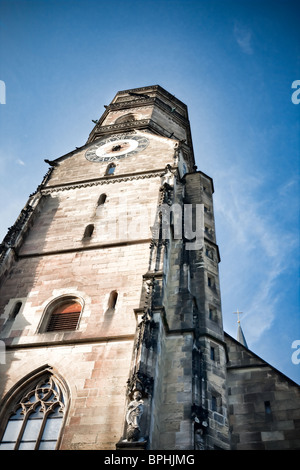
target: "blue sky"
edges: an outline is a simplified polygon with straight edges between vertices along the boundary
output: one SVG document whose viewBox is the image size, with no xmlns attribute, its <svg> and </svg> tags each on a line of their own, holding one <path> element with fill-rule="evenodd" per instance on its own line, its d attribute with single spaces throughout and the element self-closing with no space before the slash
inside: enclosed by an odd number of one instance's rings
<svg viewBox="0 0 300 470">
<path fill-rule="evenodd" d="M 285 0 L 145 0 L 141 1 L 97 0 L 0 0 L 0 78 L 6 85 L 5 104 L 0 104 L 0 154 L 1 240 L 15 220 L 30 194 L 35 190 L 48 168 L 43 159 L 54 159 L 85 143 L 93 126 L 92 119 L 98 119 L 118 90 L 159 84 L 188 105 L 195 153 L 198 169 L 213 177 L 215 188 L 214 197 L 217 239 L 221 255 L 220 270 L 224 329 L 235 338 L 237 327 L 235 309 L 245 312 L 240 319 L 250 349 L 295 381 L 300 382 L 300 366 L 292 362 L 292 342 L 300 339 L 299 290 L 299 127 L 300 105 L 292 103 L 292 83 L 300 78 L 300 54 L 299 1 Z"/>
</svg>

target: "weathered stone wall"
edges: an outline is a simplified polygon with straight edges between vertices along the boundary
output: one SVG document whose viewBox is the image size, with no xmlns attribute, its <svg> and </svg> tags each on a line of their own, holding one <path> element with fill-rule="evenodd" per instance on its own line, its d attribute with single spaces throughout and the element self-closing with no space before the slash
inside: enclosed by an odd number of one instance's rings
<svg viewBox="0 0 300 470">
<path fill-rule="evenodd" d="M 106 178 L 98 171 L 100 167 L 105 171 L 106 165 L 88 162 L 82 152 L 63 160 L 53 172 L 53 177 L 43 189 L 43 200 L 35 215 L 33 223 L 23 240 L 18 255 L 3 280 L 0 292 L 0 309 L 3 326 L 2 335 L 7 345 L 6 365 L 1 365 L 1 379 L 0 392 L 1 398 L 19 381 L 33 370 L 47 364 L 54 368 L 64 379 L 71 391 L 69 410 L 61 444 L 63 449 L 114 449 L 123 432 L 126 398 L 126 384 L 130 370 L 136 325 L 135 309 L 139 308 L 143 276 L 149 269 L 149 246 L 161 181 L 161 171 L 167 163 L 173 163 L 174 142 L 149 135 L 151 151 L 147 155 L 125 159 L 121 165 L 124 178 L 117 174 Z M 78 327 L 73 331 L 45 332 L 43 328 L 47 306 L 59 296 L 73 295 L 81 299 L 83 307 Z M 114 289 L 118 294 L 117 304 L 112 312 L 108 307 L 109 295 Z M 85 240 L 83 236 L 87 224 L 94 224 L 94 231 L 91 239 Z M 15 319 L 10 318 L 16 301 L 22 301 L 22 307 Z M 160 171 L 146 176 L 142 173 L 148 163 L 147 169 L 160 167 Z M 105 205 L 98 207 L 99 196 L 106 193 Z M 91 179 L 100 177 L 96 184 L 91 184 Z M 88 178 L 87 184 L 77 184 Z"/>
<path fill-rule="evenodd" d="M 184 450 L 193 449 L 193 442 L 191 418 L 192 392 L 192 354 L 193 338 L 192 334 L 166 334 L 162 326 L 162 332 L 160 340 L 160 348 L 158 356 L 157 370 L 160 373 L 155 377 L 156 383 L 153 412 L 152 449 L 157 450 Z"/>
<path fill-rule="evenodd" d="M 68 344 L 52 347 L 50 343 L 44 347 L 30 348 L 23 348 L 7 351 L 7 376 L 1 365 L 1 382 L 5 382 L 7 391 L 19 380 L 29 373 L 45 364 L 49 365 L 61 375 L 70 389 L 70 395 L 67 401 L 68 408 L 67 417 L 62 436 L 61 449 L 75 450 L 80 449 L 115 449 L 115 444 L 119 438 L 122 431 L 125 408 L 126 386 L 131 358 L 132 344 L 131 340 L 117 341 L 113 340 L 93 343 L 79 344 Z"/>
<path fill-rule="evenodd" d="M 228 411 L 226 381 L 226 358 L 222 320 L 219 275 L 218 264 L 220 260 L 215 234 L 215 225 L 213 207 L 213 184 L 211 178 L 201 172 L 186 175 L 186 183 L 185 202 L 201 206 L 202 216 L 198 215 L 198 220 L 201 221 L 202 236 L 199 249 L 189 251 L 190 291 L 195 298 L 196 308 L 193 314 L 195 327 L 195 341 L 199 354 L 199 359 L 201 366 L 198 370 L 198 376 L 201 399 L 198 404 L 202 406 L 208 413 L 207 417 L 208 425 L 204 432 L 205 445 L 207 449 L 229 449 L 229 434 Z"/>
<path fill-rule="evenodd" d="M 105 249 L 24 259 L 19 261 L 12 272 L 11 276 L 3 286 L 2 300 L 5 305 L 4 315 L 8 318 L 17 297 L 24 305 L 14 321 L 8 324 L 8 329 L 4 330 L 7 340 L 6 364 L 1 366 L 1 396 L 26 375 L 36 368 L 46 364 L 53 366 L 65 380 L 71 390 L 71 402 L 62 442 L 62 448 L 74 449 L 83 448 L 115 449 L 115 444 L 122 433 L 125 408 L 126 386 L 130 368 L 136 322 L 134 310 L 139 304 L 142 276 L 148 267 L 149 243 L 137 245 L 132 251 L 132 246 L 109 248 Z M 79 297 L 85 301 L 78 328 L 74 331 L 38 333 L 47 306 L 56 297 L 71 294 Z M 107 307 L 110 292 L 115 289 L 119 292 L 116 309 L 112 313 Z"/>
<path fill-rule="evenodd" d="M 174 152 L 176 141 L 149 134 L 149 133 L 139 131 L 138 134 L 149 138 L 149 144 L 144 150 L 137 154 L 115 161 L 116 167 L 114 174 L 109 179 L 114 182 L 115 177 L 125 177 L 125 175 L 132 175 L 141 172 L 148 172 L 160 169 L 164 169 L 167 164 L 173 164 Z M 84 149 L 75 151 L 73 155 L 68 155 L 62 158 L 59 163 L 59 167 L 55 167 L 47 187 L 71 183 L 97 179 L 105 177 L 106 180 L 105 174 L 108 162 L 90 162 L 85 157 L 85 153 L 88 147 L 84 147 Z"/>
<path fill-rule="evenodd" d="M 24 231 L 15 252 L 15 258 L 3 279 L 0 294 L 0 313 L 3 325 L 2 336 L 7 345 L 6 363 L 2 369 L 0 396 L 7 394 L 13 386 L 33 371 L 47 364 L 60 374 L 70 390 L 69 408 L 61 443 L 62 449 L 114 449 L 123 432 L 126 400 L 126 384 L 132 364 L 133 347 L 137 324 L 135 314 L 139 308 L 144 276 L 149 268 L 151 230 L 160 193 L 161 177 L 167 164 L 174 166 L 178 142 L 167 137 L 174 132 L 185 139 L 188 121 L 171 113 L 170 102 L 158 105 L 166 111 L 155 109 L 153 99 L 150 107 L 138 105 L 139 120 L 151 118 L 166 137 L 138 131 L 149 139 L 149 145 L 141 152 L 115 161 L 116 167 L 113 175 L 106 175 L 108 162 L 90 162 L 85 157 L 86 147 L 77 149 L 55 161 L 50 178 L 39 188 L 40 202 L 34 211 L 31 224 Z M 175 338 L 166 336 L 158 347 L 165 351 L 164 360 L 168 369 L 163 375 L 158 371 L 162 400 L 157 409 L 164 410 L 163 420 L 159 425 L 159 436 L 164 438 L 163 448 L 190 448 L 192 438 L 185 431 L 190 418 L 187 414 L 186 403 L 191 407 L 191 344 L 187 345 L 192 336 L 179 335 Z M 78 326 L 74 331 L 45 332 L 47 308 L 55 299 L 71 295 L 80 299 L 82 310 Z M 115 112 L 110 108 L 98 134 L 104 136 L 107 131 L 117 133 L 127 125 L 113 128 L 115 121 L 127 111 L 127 104 Z M 115 290 L 118 294 L 117 304 L 112 312 L 108 307 L 109 294 Z M 13 319 L 12 312 L 17 301 L 23 302 L 19 313 Z M 177 420 L 176 433 L 168 427 L 168 420 Z M 88 225 L 94 226 L 92 236 L 83 236 Z M 171 409 L 175 397 L 178 403 L 178 412 Z M 105 204 L 99 204 L 99 196 L 106 194 Z M 174 368 L 169 368 L 169 361 L 173 362 Z M 130 103 L 128 113 L 134 109 Z"/>
<path fill-rule="evenodd" d="M 185 105 L 157 86 L 138 90 L 151 94 L 151 99 L 120 92 L 91 132 L 89 141 L 126 130 L 141 129 L 149 122 L 149 129 L 160 135 L 138 130 L 140 134 L 149 138 L 149 145 L 139 153 L 117 160 L 113 175 L 106 175 L 108 162 L 90 162 L 84 156 L 91 143 L 56 160 L 53 169 L 27 204 L 25 221 L 4 251 L 0 292 L 0 314 L 1 338 L 6 341 L 6 364 L 1 364 L 0 398 L 7 397 L 17 384 L 37 370 L 51 369 L 65 383 L 67 412 L 59 449 L 115 449 L 117 444 L 126 449 L 125 410 L 134 389 L 142 389 L 145 408 L 141 423 L 142 438 L 149 437 L 149 450 L 194 450 L 196 429 L 205 428 L 201 445 L 207 449 L 229 449 L 229 426 L 232 449 L 248 449 L 299 448 L 299 387 L 227 335 L 228 365 L 222 321 L 218 265 L 220 258 L 216 243 L 213 209 L 213 184 L 211 178 L 201 172 L 194 172 L 193 152 Z M 200 230 L 200 246 L 189 251 L 185 248 L 189 239 L 153 240 L 153 226 L 157 205 L 163 199 L 168 203 L 201 205 Z M 82 309 L 77 328 L 72 331 L 46 331 L 48 307 L 56 300 L 67 296 L 79 298 Z M 162 178 L 167 165 L 178 165 L 178 173 Z M 125 122 L 116 121 L 127 113 L 134 113 L 136 121 Z M 117 291 L 117 302 L 114 308 L 109 307 L 110 293 Z M 13 316 L 16 303 L 22 304 L 18 314 Z M 91 236 L 84 235 L 88 226 L 93 228 Z M 177 182 L 174 175 L 182 177 L 186 170 L 187 175 Z M 0 437 L 6 422 L 0 423 Z M 146 439 L 139 445 L 146 447 Z M 172 140 L 172 136 L 184 141 Z"/>
<path fill-rule="evenodd" d="M 134 335 L 136 326 L 136 321 L 133 309 L 138 306 L 141 292 L 142 276 L 147 269 L 149 248 L 148 243 L 137 245 L 133 251 L 131 246 L 107 248 L 76 253 L 58 254 L 42 257 L 27 258 L 20 260 L 12 271 L 10 277 L 3 285 L 1 298 L 4 318 L 8 319 L 16 300 L 20 299 L 24 304 L 20 312 L 10 326 L 9 330 L 3 329 L 2 338 L 8 338 L 11 345 L 47 343 L 52 341 L 81 340 L 85 338 L 99 338 L 129 334 Z M 48 305 L 56 298 L 68 294 L 77 296 L 83 299 L 84 304 L 78 330 L 70 332 L 55 332 L 43 333 L 38 330 Z M 118 299 L 114 312 L 108 311 L 108 301 L 110 292 L 116 289 L 118 293 Z M 131 262 L 136 266 L 133 272 Z"/>
<path fill-rule="evenodd" d="M 236 450 L 288 450 L 300 448 L 300 387 L 226 334 L 229 359 L 227 371 L 227 380 L 231 435 L 231 449 Z"/>
<path fill-rule="evenodd" d="M 56 191 L 44 196 L 46 200 L 42 210 L 36 219 L 34 228 L 29 233 L 19 253 L 21 256 L 47 252 L 56 252 L 62 250 L 80 250 L 89 249 L 96 245 L 110 244 L 151 238 L 151 232 L 150 228 L 154 220 L 160 182 L 160 176 L 124 182 L 116 180 L 113 185 L 106 181 L 106 184 L 96 185 L 86 187 L 72 188 L 62 191 Z M 84 238 L 85 228 L 91 223 L 95 227 L 91 238 Z M 103 194 L 107 196 L 104 204 L 98 205 L 99 198 Z"/>
</svg>

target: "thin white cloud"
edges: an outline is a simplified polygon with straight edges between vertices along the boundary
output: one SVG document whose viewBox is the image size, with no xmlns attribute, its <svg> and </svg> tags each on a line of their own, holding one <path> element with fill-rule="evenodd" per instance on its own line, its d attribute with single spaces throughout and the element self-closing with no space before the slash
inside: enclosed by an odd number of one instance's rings
<svg viewBox="0 0 300 470">
<path fill-rule="evenodd" d="M 238 22 L 236 22 L 234 26 L 234 31 L 233 29 L 235 39 L 236 41 L 243 53 L 250 55 L 254 52 L 253 48 L 252 39 L 252 31 L 247 27 Z"/>
<path fill-rule="evenodd" d="M 25 162 L 23 160 L 19 159 L 18 160 L 17 158 L 16 163 L 21 166 L 25 166 Z"/>
<path fill-rule="evenodd" d="M 214 201 L 217 223 L 217 237 L 222 239 L 222 244 L 225 248 L 225 254 L 221 250 L 222 262 L 220 267 L 222 298 L 226 298 L 224 315 L 235 329 L 234 319 L 229 316 L 237 308 L 244 311 L 243 320 L 247 333 L 248 344 L 257 341 L 267 329 L 271 327 L 277 313 L 276 307 L 280 294 L 277 290 L 277 281 L 287 268 L 286 260 L 290 258 L 292 252 L 298 244 L 294 235 L 288 231 L 284 224 L 278 224 L 278 215 L 272 212 L 272 206 L 257 196 L 263 181 L 255 177 L 250 178 L 235 168 L 231 168 L 218 175 L 218 190 L 215 196 Z M 220 184 L 223 180 L 226 184 Z"/>
<path fill-rule="evenodd" d="M 279 193 L 281 196 L 285 196 L 287 195 L 289 191 L 294 190 L 295 188 L 299 183 L 299 179 L 298 175 L 295 175 L 288 181 L 280 187 L 279 192 Z"/>
</svg>

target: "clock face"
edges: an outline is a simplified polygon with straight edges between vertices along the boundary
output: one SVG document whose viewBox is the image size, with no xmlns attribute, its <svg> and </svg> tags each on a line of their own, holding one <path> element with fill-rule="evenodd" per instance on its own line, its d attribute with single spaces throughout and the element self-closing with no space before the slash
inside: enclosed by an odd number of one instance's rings
<svg viewBox="0 0 300 470">
<path fill-rule="evenodd" d="M 116 160 L 122 159 L 130 155 L 132 155 L 146 148 L 149 143 L 149 141 L 146 137 L 138 135 L 124 134 L 117 134 L 101 140 L 96 142 L 87 150 L 85 155 L 86 159 L 92 162 L 110 162 Z"/>
</svg>

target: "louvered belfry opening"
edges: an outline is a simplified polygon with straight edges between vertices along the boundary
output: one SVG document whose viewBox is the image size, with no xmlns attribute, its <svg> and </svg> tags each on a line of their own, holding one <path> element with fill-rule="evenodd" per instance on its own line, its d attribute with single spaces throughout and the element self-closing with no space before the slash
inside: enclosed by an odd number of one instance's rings
<svg viewBox="0 0 300 470">
<path fill-rule="evenodd" d="M 47 327 L 46 331 L 48 332 L 52 331 L 71 330 L 76 330 L 81 311 L 81 306 L 79 302 L 73 301 L 68 301 L 61 304 L 55 308 L 51 314 Z"/>
</svg>

